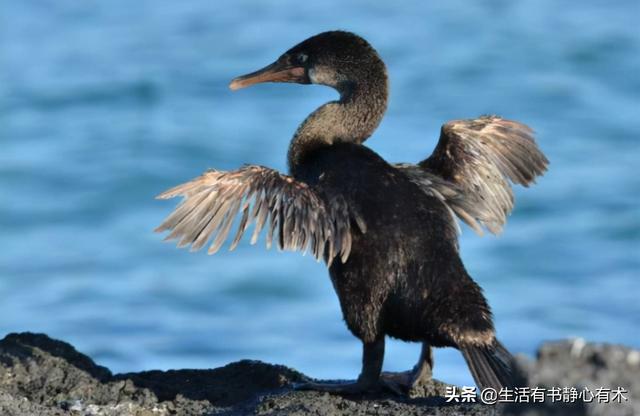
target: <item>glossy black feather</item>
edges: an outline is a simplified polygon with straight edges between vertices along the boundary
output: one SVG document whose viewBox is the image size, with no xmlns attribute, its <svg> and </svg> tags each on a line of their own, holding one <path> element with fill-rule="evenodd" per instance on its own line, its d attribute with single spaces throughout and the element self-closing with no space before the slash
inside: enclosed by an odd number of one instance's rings
<svg viewBox="0 0 640 416">
<path fill-rule="evenodd" d="M 319 149 L 301 163 L 293 174 L 296 179 L 307 183 L 326 199 L 330 195 L 341 195 L 349 206 L 360 212 L 367 227 L 366 234 L 354 233 L 350 255 L 345 263 L 335 261 L 330 264 L 330 275 L 339 298 L 346 323 L 352 332 L 362 340 L 372 340 L 384 334 L 410 341 L 426 340 L 437 346 L 454 346 L 468 339 L 494 336 L 490 311 L 479 288 L 468 275 L 458 255 L 456 228 L 444 204 L 436 198 L 426 194 L 404 175 L 367 147 L 344 143 Z"/>
</svg>

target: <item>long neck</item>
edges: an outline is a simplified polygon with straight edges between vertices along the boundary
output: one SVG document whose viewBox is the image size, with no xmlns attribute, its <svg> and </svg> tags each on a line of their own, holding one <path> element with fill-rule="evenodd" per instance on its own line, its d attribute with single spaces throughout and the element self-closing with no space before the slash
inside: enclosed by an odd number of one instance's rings
<svg viewBox="0 0 640 416">
<path fill-rule="evenodd" d="M 290 144 L 288 156 L 289 171 L 294 172 L 297 165 L 303 161 L 306 155 L 318 148 L 340 142 L 347 142 L 361 144 L 372 134 L 379 124 L 386 110 L 388 90 L 386 71 L 383 66 L 381 71 L 373 71 L 357 82 L 344 82 L 334 87 L 340 92 L 340 100 L 324 104 L 308 116 L 297 130 Z"/>
</svg>

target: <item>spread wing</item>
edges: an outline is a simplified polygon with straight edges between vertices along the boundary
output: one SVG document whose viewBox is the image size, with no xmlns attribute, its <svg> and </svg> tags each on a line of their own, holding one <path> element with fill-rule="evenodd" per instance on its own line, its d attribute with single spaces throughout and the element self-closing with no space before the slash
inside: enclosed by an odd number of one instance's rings
<svg viewBox="0 0 640 416">
<path fill-rule="evenodd" d="M 514 205 L 514 198 L 510 183 L 522 185 L 526 187 L 535 182 L 535 178 L 543 174 L 547 169 L 548 161 L 535 142 L 532 131 L 527 125 L 493 116 L 484 116 L 477 119 L 451 121 L 443 125 L 438 143 L 431 156 L 416 165 L 401 164 L 397 166 L 428 193 L 436 196 L 445 202 L 450 209 L 477 232 L 482 235 L 482 225 L 494 234 L 500 233 Z"/>
<path fill-rule="evenodd" d="M 323 198 L 306 184 L 266 167 L 250 165 L 228 172 L 211 170 L 188 182 L 177 186 L 159 195 L 157 199 L 166 199 L 181 196 L 185 197 L 181 203 L 155 231 L 160 232 L 169 230 L 166 240 L 179 239 L 178 246 L 182 247 L 190 244 L 193 252 L 213 240 L 207 253 L 212 254 L 218 251 L 228 236 L 235 218 L 241 214 L 237 231 L 231 243 L 230 250 L 234 249 L 251 223 L 256 223 L 250 243 L 255 244 L 262 229 L 267 227 L 267 248 L 275 237 L 279 249 L 311 251 L 316 259 L 324 258 L 328 262 L 338 255 L 344 263 L 350 252 L 352 239 L 351 218 L 355 221 L 362 232 L 367 231 L 364 222 L 346 203 L 342 197 L 335 197 L 328 200 Z"/>
</svg>

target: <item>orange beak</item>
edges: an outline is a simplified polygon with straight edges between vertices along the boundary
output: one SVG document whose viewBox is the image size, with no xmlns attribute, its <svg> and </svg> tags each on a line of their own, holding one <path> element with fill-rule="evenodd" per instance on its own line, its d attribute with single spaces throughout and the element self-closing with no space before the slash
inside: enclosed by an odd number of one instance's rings
<svg viewBox="0 0 640 416">
<path fill-rule="evenodd" d="M 297 66 L 293 66 L 279 59 L 279 60 L 257 71 L 241 76 L 234 78 L 229 85 L 230 90 L 236 90 L 250 86 L 258 83 L 273 82 L 309 83 L 306 80 L 306 73 L 305 68 Z"/>
</svg>

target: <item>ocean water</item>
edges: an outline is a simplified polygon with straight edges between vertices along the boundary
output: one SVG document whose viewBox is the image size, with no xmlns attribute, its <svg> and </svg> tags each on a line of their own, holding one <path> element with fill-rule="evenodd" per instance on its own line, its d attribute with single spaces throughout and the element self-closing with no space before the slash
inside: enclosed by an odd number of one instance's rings
<svg viewBox="0 0 640 416">
<path fill-rule="evenodd" d="M 251 162 L 285 170 L 287 144 L 298 124 L 316 107 L 336 97 L 335 91 L 319 86 L 263 85 L 233 93 L 226 88 L 231 77 L 263 67 L 295 43 L 321 31 L 338 28 L 359 32 L 376 47 L 388 65 L 391 87 L 389 111 L 368 145 L 390 161 L 417 162 L 431 153 L 443 122 L 492 112 L 527 123 L 536 130 L 539 144 L 551 161 L 549 173 L 530 189 L 516 188 L 516 207 L 502 236 L 478 237 L 465 225 L 460 247 L 467 269 L 483 287 L 494 311 L 499 336 L 512 351 L 532 354 L 542 341 L 576 336 L 640 347 L 640 174 L 640 55 L 639 4 L 635 1 L 586 1 L 570 5 L 558 1 L 402 2 L 191 1 L 177 2 L 136 1 L 82 2 L 78 1 L 5 1 L 0 8 L 0 335 L 14 331 L 38 331 L 67 341 L 114 371 L 179 368 L 210 368 L 247 357 L 289 365 L 318 378 L 354 378 L 359 371 L 360 343 L 346 329 L 324 265 L 297 253 L 283 253 L 244 243 L 235 251 L 210 256 L 177 249 L 152 231 L 178 202 L 155 201 L 153 196 L 210 168 L 233 169 Z M 436 351 L 435 377 L 462 384 L 473 383 L 459 352 L 449 349 Z M 401 370 L 411 367 L 419 354 L 419 345 L 389 341 L 384 369 Z"/>
</svg>

